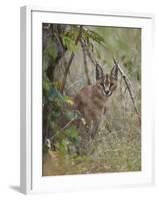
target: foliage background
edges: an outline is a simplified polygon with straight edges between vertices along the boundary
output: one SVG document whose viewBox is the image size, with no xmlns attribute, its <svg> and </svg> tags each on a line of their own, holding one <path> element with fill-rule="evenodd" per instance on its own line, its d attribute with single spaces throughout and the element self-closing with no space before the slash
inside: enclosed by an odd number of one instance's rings
<svg viewBox="0 0 159 200">
<path fill-rule="evenodd" d="M 85 142 L 75 125 L 71 125 L 65 128 L 66 124 L 73 119 L 79 117 L 77 113 L 72 112 L 67 108 L 72 102 L 71 97 L 75 95 L 82 87 L 90 83 L 95 83 L 95 67 L 87 54 L 83 53 L 81 41 L 76 42 L 80 31 L 80 26 L 49 24 L 43 24 L 43 175 L 75 174 L 84 173 L 110 172 L 131 171 L 136 171 L 141 170 L 141 129 L 130 98 L 124 87 L 122 80 L 119 80 L 120 83 L 117 90 L 109 101 L 109 108 L 105 118 L 105 122 L 94 139 L 85 138 Z M 81 39 L 82 38 L 91 53 L 93 59 L 99 63 L 105 72 L 109 72 L 113 64 L 113 56 L 116 58 L 131 81 L 133 88 L 132 88 L 135 95 L 135 101 L 140 114 L 141 100 L 141 29 L 109 27 L 97 27 L 83 26 Z M 45 142 L 45 138 L 53 138 L 50 151 Z M 68 65 L 70 70 L 67 71 Z M 71 65 L 70 62 L 72 56 Z"/>
</svg>

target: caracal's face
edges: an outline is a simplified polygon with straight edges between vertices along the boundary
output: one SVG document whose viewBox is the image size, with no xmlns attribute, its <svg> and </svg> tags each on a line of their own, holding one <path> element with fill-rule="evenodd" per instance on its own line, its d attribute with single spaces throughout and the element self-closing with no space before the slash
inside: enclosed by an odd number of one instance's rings
<svg viewBox="0 0 159 200">
<path fill-rule="evenodd" d="M 118 73 L 118 68 L 115 64 L 113 67 L 110 73 L 111 74 L 105 74 L 105 76 L 102 69 L 99 64 L 98 66 L 97 64 L 96 69 L 96 77 L 97 83 L 100 87 L 103 95 L 107 97 L 111 96 L 113 92 L 116 88 L 117 87 Z"/>
<path fill-rule="evenodd" d="M 112 74 L 105 74 L 107 75 L 103 76 L 104 77 L 100 80 L 98 82 L 101 88 L 102 92 L 103 95 L 107 97 L 111 96 L 114 90 L 116 89 L 117 85 L 117 80 L 114 79 L 111 75 Z"/>
</svg>

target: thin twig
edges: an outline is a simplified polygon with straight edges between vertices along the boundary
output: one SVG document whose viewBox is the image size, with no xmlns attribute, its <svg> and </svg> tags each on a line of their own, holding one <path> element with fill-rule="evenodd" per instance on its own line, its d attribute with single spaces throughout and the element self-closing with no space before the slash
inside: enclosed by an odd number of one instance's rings
<svg viewBox="0 0 159 200">
<path fill-rule="evenodd" d="M 69 60 L 65 70 L 64 77 L 62 83 L 61 93 L 62 92 L 63 92 L 66 82 L 68 73 L 69 73 L 69 70 L 72 63 L 73 59 L 75 55 L 73 52 L 72 53 Z M 82 33 L 82 26 L 80 26 L 80 28 L 79 33 L 75 42 L 75 45 L 77 45 L 81 37 Z"/>
<path fill-rule="evenodd" d="M 77 119 L 75 118 L 72 119 L 63 127 L 58 131 L 56 132 L 57 133 L 52 136 L 53 137 L 48 138 L 52 141 L 56 136 L 58 134 L 62 132 L 68 127 L 71 126 L 69 125 L 73 123 L 71 122 L 75 122 L 73 121 Z"/>
<path fill-rule="evenodd" d="M 76 118 L 71 119 L 61 130 L 60 128 L 60 131 L 64 131 Z"/>
<path fill-rule="evenodd" d="M 66 89 L 66 93 L 71 89 L 77 85 L 79 85 L 80 87 L 80 85 L 83 81 L 83 77 L 74 82 L 67 88 Z"/>
<path fill-rule="evenodd" d="M 85 73 L 87 80 L 88 85 L 91 85 L 91 82 L 89 76 L 88 68 L 86 54 L 86 49 L 81 40 L 80 41 L 83 53 L 83 60 L 85 69 Z"/>
<path fill-rule="evenodd" d="M 137 108 L 135 104 L 134 95 L 132 92 L 131 87 L 130 89 L 130 84 L 129 84 L 127 76 L 124 74 L 119 64 L 118 63 L 118 68 L 121 75 L 125 83 L 131 98 L 134 108 L 135 112 L 138 114 L 139 114 Z"/>
<path fill-rule="evenodd" d="M 133 104 L 134 109 L 138 117 L 140 123 L 141 125 L 141 121 L 140 116 L 135 103 L 134 95 L 131 88 L 131 83 L 127 76 L 126 75 L 121 67 L 116 61 L 113 57 L 114 63 L 116 66 L 117 66 L 122 78 L 123 78 L 124 81 L 127 89 L 129 93 L 131 100 Z"/>
<path fill-rule="evenodd" d="M 88 47 L 85 42 L 81 39 L 80 41 L 85 49 L 89 58 L 94 65 L 96 66 L 97 63 L 95 59 L 94 60 L 94 56 L 91 55 L 91 52 L 90 52 Z"/>
</svg>

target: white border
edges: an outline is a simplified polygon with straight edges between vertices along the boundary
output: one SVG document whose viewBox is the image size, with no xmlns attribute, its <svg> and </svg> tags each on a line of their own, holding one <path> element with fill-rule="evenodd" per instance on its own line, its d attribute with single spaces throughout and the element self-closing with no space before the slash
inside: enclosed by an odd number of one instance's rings
<svg viewBox="0 0 159 200">
<path fill-rule="evenodd" d="M 82 11 L 67 12 L 63 10 L 59 11 L 54 9 L 49 9 L 34 7 L 23 7 L 21 10 L 21 42 L 22 46 L 21 63 L 22 68 L 21 73 L 21 128 L 21 177 L 21 191 L 25 193 L 40 192 L 57 192 L 84 189 L 104 188 L 114 186 L 121 186 L 145 184 L 152 184 L 153 181 L 152 162 L 153 157 L 152 152 L 152 136 L 153 132 L 152 119 L 152 96 L 150 93 L 153 87 L 152 84 L 151 68 L 152 64 L 151 56 L 152 50 L 152 15 L 142 14 L 116 13 L 110 12 Z M 42 122 L 42 106 L 42 92 L 41 88 L 42 78 L 42 22 L 55 23 L 94 25 L 131 27 L 142 28 L 142 172 L 116 173 L 96 174 L 90 175 L 74 175 L 64 176 L 42 177 Z"/>
</svg>

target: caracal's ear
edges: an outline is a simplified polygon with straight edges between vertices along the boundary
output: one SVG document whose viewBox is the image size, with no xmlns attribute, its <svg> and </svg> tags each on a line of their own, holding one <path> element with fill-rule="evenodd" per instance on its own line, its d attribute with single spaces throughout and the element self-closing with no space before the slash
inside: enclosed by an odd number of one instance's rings
<svg viewBox="0 0 159 200">
<path fill-rule="evenodd" d="M 111 78 L 115 80 L 118 80 L 118 65 L 116 64 L 115 63 L 111 71 Z"/>
<path fill-rule="evenodd" d="M 98 64 L 96 64 L 96 80 L 98 80 L 102 78 L 103 78 L 104 74 L 102 69 L 100 65 Z"/>
</svg>

